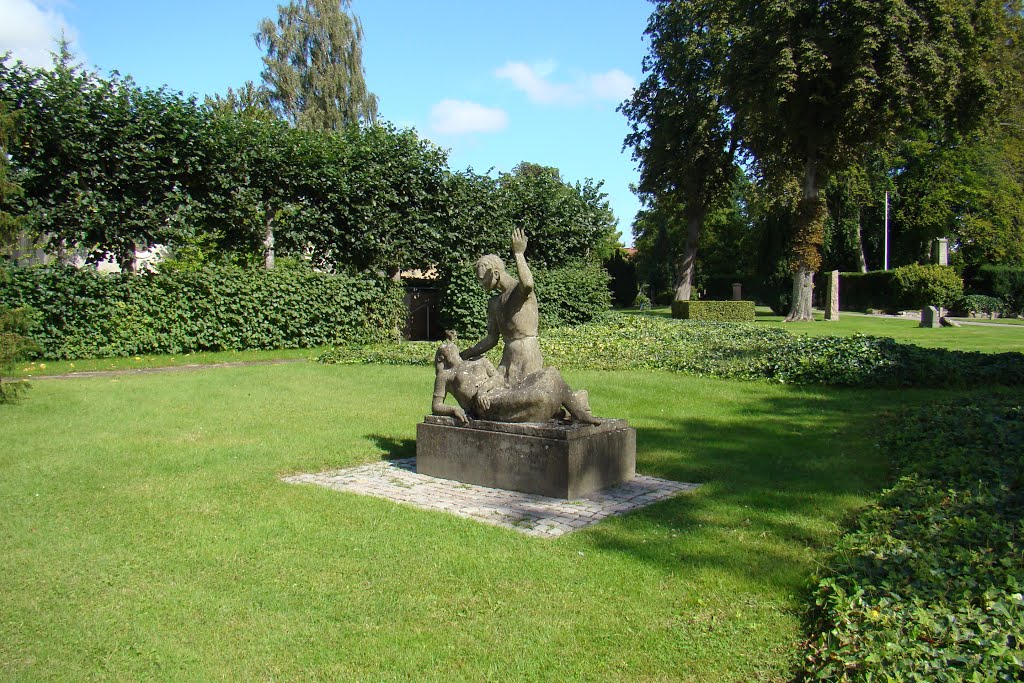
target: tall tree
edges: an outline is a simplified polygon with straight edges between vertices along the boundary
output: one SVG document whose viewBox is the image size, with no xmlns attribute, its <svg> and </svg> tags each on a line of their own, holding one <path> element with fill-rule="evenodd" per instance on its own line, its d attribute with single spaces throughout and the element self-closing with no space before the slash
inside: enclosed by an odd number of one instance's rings
<svg viewBox="0 0 1024 683">
<path fill-rule="evenodd" d="M 833 174 L 913 121 L 940 120 L 952 130 L 974 127 L 994 101 L 1006 75 L 991 60 L 1005 34 L 1007 12 L 1020 12 L 1020 0 L 772 0 L 759 3 L 736 2 L 733 21 L 746 27 L 731 54 L 729 100 L 744 122 L 745 140 L 763 165 L 788 169 L 803 178 L 792 246 L 793 302 L 787 320 L 810 320 L 814 271 L 820 266 L 826 208 L 819 193 Z"/>
<path fill-rule="evenodd" d="M 258 46 L 265 49 L 263 79 L 275 110 L 294 126 L 305 129 L 338 130 L 362 121 L 374 122 L 377 112 L 377 96 L 367 90 L 362 62 L 363 27 L 357 16 L 347 13 L 352 0 L 291 0 L 288 4 L 278 6 L 279 15 L 276 22 L 268 18 L 260 22 L 255 38 Z"/>
<path fill-rule="evenodd" d="M 13 114 L 5 103 L 0 102 L 0 250 L 12 245 L 17 238 L 22 222 L 23 217 L 11 212 L 11 200 L 22 195 L 23 191 L 21 187 L 12 176 L 8 150 L 12 147 L 15 119 Z"/>
<path fill-rule="evenodd" d="M 629 120 L 631 131 L 624 144 L 633 148 L 633 159 L 639 163 L 640 179 L 637 189 L 650 205 L 661 204 L 674 207 L 660 215 L 680 215 L 686 226 L 684 242 L 676 252 L 674 299 L 682 301 L 690 299 L 701 230 L 708 213 L 729 199 L 737 172 L 735 161 L 738 139 L 738 120 L 727 104 L 724 79 L 736 25 L 729 20 L 729 0 L 657 0 L 646 30 L 651 46 L 642 63 L 646 78 L 620 109 Z"/>
</svg>

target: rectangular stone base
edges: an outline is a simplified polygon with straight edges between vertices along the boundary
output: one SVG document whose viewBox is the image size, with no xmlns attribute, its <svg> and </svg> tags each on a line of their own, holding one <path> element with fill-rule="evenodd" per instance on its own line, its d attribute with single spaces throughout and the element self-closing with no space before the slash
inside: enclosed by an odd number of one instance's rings
<svg viewBox="0 0 1024 683">
<path fill-rule="evenodd" d="M 623 483 L 635 477 L 636 440 L 634 431 L 625 420 L 605 420 L 599 425 L 562 424 L 557 422 L 539 423 L 501 423 L 475 420 L 464 426 L 458 426 L 453 418 L 429 415 L 417 427 L 417 447 L 416 470 L 421 474 L 483 486 L 560 498 L 578 498 L 594 491 Z"/>
</svg>

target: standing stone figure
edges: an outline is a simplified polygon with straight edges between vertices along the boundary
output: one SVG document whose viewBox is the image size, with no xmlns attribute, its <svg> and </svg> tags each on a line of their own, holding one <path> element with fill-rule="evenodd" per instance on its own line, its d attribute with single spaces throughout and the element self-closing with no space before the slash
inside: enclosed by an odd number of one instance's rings
<svg viewBox="0 0 1024 683">
<path fill-rule="evenodd" d="M 475 345 L 461 353 L 462 360 L 473 360 L 494 347 L 501 337 L 504 343 L 502 357 L 497 369 L 502 378 L 512 385 L 518 384 L 528 375 L 544 368 L 538 337 L 539 314 L 532 273 L 526 263 L 524 256 L 528 241 L 523 230 L 518 228 L 512 231 L 512 248 L 519 276 L 518 280 L 507 272 L 503 262 L 498 256 L 491 254 L 481 257 L 475 264 L 476 274 L 483 288 L 488 291 L 497 291 L 488 304 L 486 336 Z"/>
</svg>

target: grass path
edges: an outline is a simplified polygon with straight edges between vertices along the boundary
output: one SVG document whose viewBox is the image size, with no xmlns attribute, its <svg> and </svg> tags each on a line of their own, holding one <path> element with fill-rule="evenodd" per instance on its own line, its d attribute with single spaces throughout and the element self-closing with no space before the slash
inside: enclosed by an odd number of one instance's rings
<svg viewBox="0 0 1024 683">
<path fill-rule="evenodd" d="M 432 369 L 295 363 L 200 372 L 118 376 L 36 384 L 28 400 L 0 408 L 0 592 L 0 680 L 207 680 L 784 681 L 799 629 L 803 589 L 821 548 L 835 538 L 841 520 L 871 499 L 886 477 L 886 464 L 874 444 L 880 414 L 926 396 L 919 392 L 841 391 L 695 379 L 667 373 L 566 372 L 571 385 L 588 389 L 597 414 L 626 417 L 638 430 L 638 469 L 646 474 L 705 484 L 699 491 L 552 541 L 373 499 L 279 482 L 279 476 L 414 454 L 414 428 L 429 405 Z"/>
</svg>

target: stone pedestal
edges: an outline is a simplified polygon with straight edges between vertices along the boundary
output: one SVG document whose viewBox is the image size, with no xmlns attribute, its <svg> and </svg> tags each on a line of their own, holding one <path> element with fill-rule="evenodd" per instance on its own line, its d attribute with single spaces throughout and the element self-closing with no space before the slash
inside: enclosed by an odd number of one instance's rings
<svg viewBox="0 0 1024 683">
<path fill-rule="evenodd" d="M 598 425 L 563 424 L 557 422 L 539 423 L 501 423 L 476 420 L 459 427 L 453 418 L 429 415 L 417 427 L 417 448 L 416 469 L 418 473 L 477 485 L 559 498 L 578 498 L 597 490 L 620 484 L 635 477 L 636 433 L 625 420 L 609 419 Z"/>
</svg>

